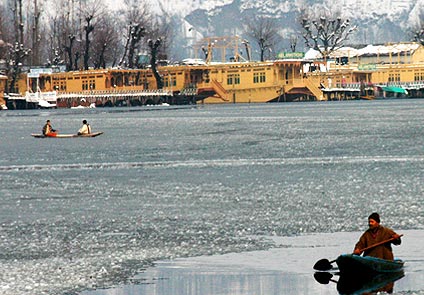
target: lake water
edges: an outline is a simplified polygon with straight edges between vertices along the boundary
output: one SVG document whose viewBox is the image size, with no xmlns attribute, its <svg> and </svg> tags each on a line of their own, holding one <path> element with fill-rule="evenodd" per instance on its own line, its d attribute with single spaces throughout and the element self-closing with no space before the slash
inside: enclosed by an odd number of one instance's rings
<svg viewBox="0 0 424 295">
<path fill-rule="evenodd" d="M 126 294 L 227 294 L 337 294 L 334 286 L 313 282 L 312 265 L 320 258 L 334 259 L 338 254 L 351 251 L 371 212 L 379 211 L 383 224 L 405 234 L 404 243 L 394 251 L 407 262 L 405 277 L 396 282 L 394 290 L 400 294 L 424 294 L 423 277 L 424 250 L 416 245 L 423 239 L 423 198 L 424 138 L 423 134 L 424 100 L 361 101 L 169 107 L 33 110 L 0 112 L 0 238 L 0 294 Z M 91 123 L 93 131 L 104 131 L 103 135 L 95 138 L 39 139 L 31 137 L 31 133 L 39 133 L 47 118 L 60 133 L 75 133 L 84 118 Z"/>
</svg>

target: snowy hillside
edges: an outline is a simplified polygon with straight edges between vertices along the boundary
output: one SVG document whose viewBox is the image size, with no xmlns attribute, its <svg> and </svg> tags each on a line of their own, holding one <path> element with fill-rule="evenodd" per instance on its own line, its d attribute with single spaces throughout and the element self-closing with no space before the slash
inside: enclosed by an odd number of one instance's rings
<svg viewBox="0 0 424 295">
<path fill-rule="evenodd" d="M 288 48 L 289 38 L 294 35 L 299 35 L 298 19 L 301 10 L 307 7 L 314 11 L 324 10 L 334 12 L 340 12 L 342 17 L 351 19 L 351 23 L 358 26 L 358 31 L 349 40 L 352 44 L 385 43 L 389 42 L 410 41 L 412 28 L 418 25 L 420 12 L 424 12 L 424 0 L 338 0 L 335 5 L 333 0 L 265 0 L 261 1 L 253 0 L 148 0 L 155 11 L 161 15 L 166 14 L 174 20 L 175 36 L 178 43 L 174 51 L 178 51 L 184 47 L 186 51 L 178 52 L 179 55 L 186 56 L 193 54 L 188 48 L 203 37 L 240 35 L 244 38 L 245 32 L 243 26 L 243 20 L 248 19 L 255 15 L 259 15 L 276 19 L 281 26 L 279 31 L 282 41 L 277 49 L 281 51 Z M 303 47 L 303 42 L 299 41 L 299 47 Z"/>
<path fill-rule="evenodd" d="M 187 1 L 183 0 L 162 0 L 156 1 L 150 0 L 154 6 L 171 15 L 176 15 L 184 17 L 197 10 L 205 10 L 210 12 L 217 9 L 233 4 L 239 8 L 240 12 L 247 10 L 256 10 L 257 13 L 274 15 L 278 16 L 282 13 L 293 13 L 295 9 L 299 9 L 306 6 L 315 7 L 324 7 L 328 9 L 341 11 L 345 17 L 349 17 L 360 20 L 379 16 L 383 16 L 395 21 L 400 18 L 404 21 L 410 21 L 403 16 L 409 16 L 410 13 L 418 12 L 419 8 L 424 8 L 424 0 L 381 0 L 377 1 L 371 0 L 341 0 L 335 5 L 333 0 L 326 0 L 322 1 L 314 0 L 288 0 L 284 1 L 272 0 L 259 1 L 253 0 L 191 0 Z"/>
</svg>

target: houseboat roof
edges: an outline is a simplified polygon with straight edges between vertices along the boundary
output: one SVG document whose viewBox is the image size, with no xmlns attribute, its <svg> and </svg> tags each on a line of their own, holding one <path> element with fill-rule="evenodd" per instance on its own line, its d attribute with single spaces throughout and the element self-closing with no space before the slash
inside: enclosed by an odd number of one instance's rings
<svg viewBox="0 0 424 295">
<path fill-rule="evenodd" d="M 355 57 L 366 56 L 389 55 L 396 55 L 402 53 L 407 53 L 411 54 L 415 52 L 421 45 L 415 42 L 407 42 L 405 43 L 397 43 L 381 45 L 368 45 L 361 47 L 356 48 L 347 46 L 338 49 L 334 51 L 329 56 L 335 58 L 340 57 Z M 323 57 L 318 51 L 313 49 L 309 49 L 305 55 L 305 59 L 318 59 Z"/>
</svg>

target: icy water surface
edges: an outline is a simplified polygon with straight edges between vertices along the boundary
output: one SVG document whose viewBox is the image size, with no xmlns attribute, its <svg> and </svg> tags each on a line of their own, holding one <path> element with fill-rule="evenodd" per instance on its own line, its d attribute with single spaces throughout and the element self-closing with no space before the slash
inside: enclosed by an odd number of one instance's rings
<svg viewBox="0 0 424 295">
<path fill-rule="evenodd" d="M 281 250 L 282 245 L 269 237 L 279 238 L 336 233 L 357 232 L 366 228 L 366 217 L 373 211 L 380 211 L 383 223 L 400 232 L 415 230 L 420 234 L 423 229 L 423 130 L 424 100 L 390 100 L 315 103 L 141 108 L 120 108 L 85 110 L 13 111 L 1 112 L 0 207 L 0 294 L 79 294 L 85 290 L 115 287 L 134 283 L 134 278 L 160 268 L 149 268 L 155 261 L 209 255 L 254 253 Z M 39 132 L 46 119 L 50 119 L 54 127 L 63 133 L 75 133 L 84 118 L 91 122 L 93 131 L 103 131 L 104 135 L 94 138 L 55 139 L 34 139 L 29 134 Z M 305 269 L 310 267 L 330 243 L 317 238 L 306 247 L 314 254 Z M 402 289 L 403 294 L 417 294 L 424 289 L 411 282 Z M 151 278 L 167 278 L 171 276 L 150 274 Z M 285 269 L 297 281 L 298 276 Z M 422 251 L 415 260 L 422 261 Z M 283 248 L 297 247 L 288 243 Z M 309 294 L 306 290 L 296 294 Z"/>
</svg>

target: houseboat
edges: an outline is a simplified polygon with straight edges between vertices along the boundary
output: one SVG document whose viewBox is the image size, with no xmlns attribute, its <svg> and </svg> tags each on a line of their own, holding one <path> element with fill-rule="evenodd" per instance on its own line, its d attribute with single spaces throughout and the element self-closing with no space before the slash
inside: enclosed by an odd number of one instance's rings
<svg viewBox="0 0 424 295">
<path fill-rule="evenodd" d="M 151 69 L 106 69 L 66 72 L 56 68 L 40 69 L 33 69 L 18 81 L 21 96 L 10 97 L 8 104 L 15 108 L 28 107 L 36 107 L 38 102 L 43 100 L 60 107 L 93 106 L 140 105 L 164 103 L 175 104 L 198 103 L 254 103 L 314 100 L 369 99 L 395 97 L 423 97 L 424 85 L 424 48 L 418 43 L 398 43 L 392 44 L 345 47 L 335 51 L 324 61 L 317 51 L 311 50 L 302 55 L 282 54 L 276 60 L 260 62 L 234 58 L 229 61 L 216 62 L 207 56 L 204 60 L 192 59 L 176 64 L 159 65 L 158 70 L 163 80 L 163 89 L 156 89 L 157 84 Z"/>
<path fill-rule="evenodd" d="M 382 98 L 393 98 L 424 97 L 424 48 L 421 44 L 413 42 L 402 43 L 378 45 L 369 45 L 355 48 L 351 47 L 344 47 L 332 52 L 330 60 L 326 65 L 327 69 L 318 73 L 323 79 L 322 89 L 325 100 L 359 98 L 367 99 Z M 306 55 L 307 58 L 314 59 L 320 58 L 320 54 L 311 49 Z M 314 73 L 309 73 L 309 75 L 314 75 Z"/>
</svg>

